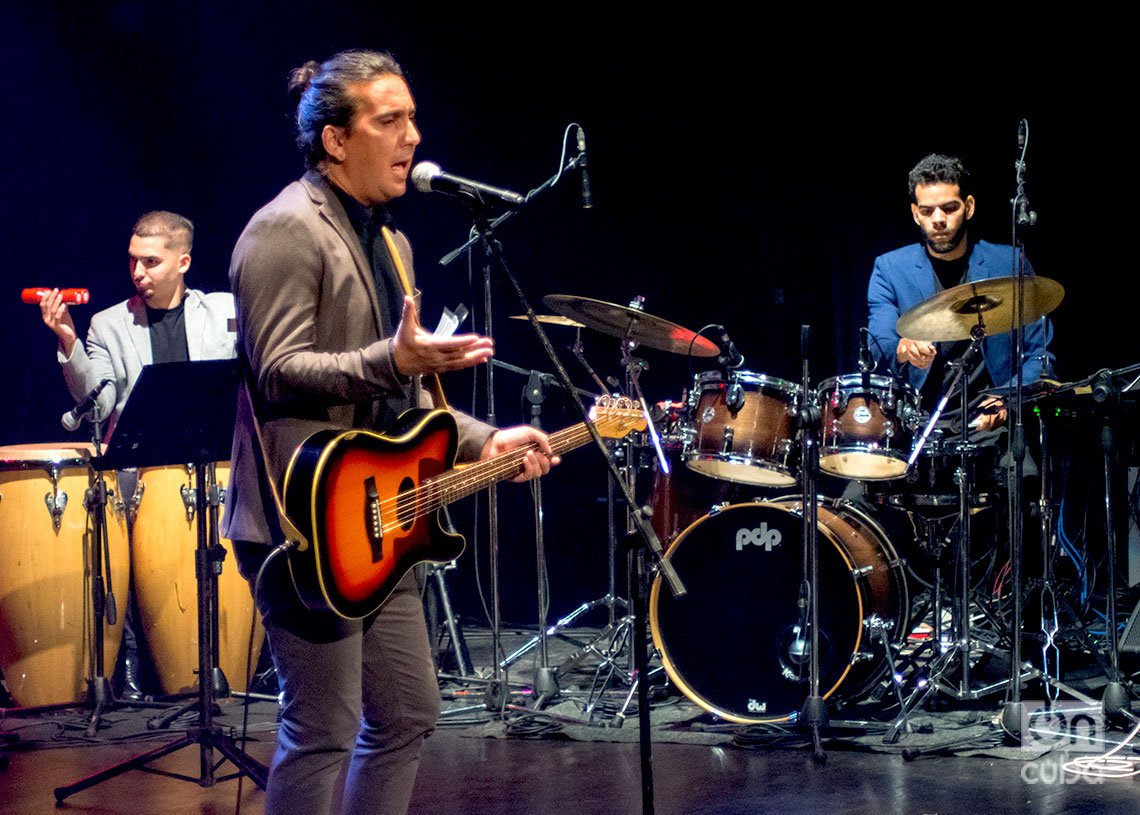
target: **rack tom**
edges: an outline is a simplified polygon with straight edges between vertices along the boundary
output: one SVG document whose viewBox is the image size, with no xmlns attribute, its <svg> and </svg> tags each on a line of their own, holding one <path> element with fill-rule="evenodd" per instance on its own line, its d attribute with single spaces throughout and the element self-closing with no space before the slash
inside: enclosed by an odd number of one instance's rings
<svg viewBox="0 0 1140 815">
<path fill-rule="evenodd" d="M 696 376 L 692 395 L 694 434 L 684 458 L 690 468 L 705 475 L 738 483 L 777 487 L 794 485 L 796 479 L 792 471 L 795 431 L 794 414 L 799 402 L 800 386 L 774 377 L 746 371 L 729 372 L 711 371 Z"/>
<path fill-rule="evenodd" d="M 859 373 L 830 378 L 822 381 L 818 389 L 822 424 L 819 467 L 822 471 L 844 478 L 871 481 L 896 479 L 906 474 L 908 457 L 912 448 L 913 433 L 918 423 L 920 402 L 917 395 L 910 387 L 887 376 Z"/>
</svg>

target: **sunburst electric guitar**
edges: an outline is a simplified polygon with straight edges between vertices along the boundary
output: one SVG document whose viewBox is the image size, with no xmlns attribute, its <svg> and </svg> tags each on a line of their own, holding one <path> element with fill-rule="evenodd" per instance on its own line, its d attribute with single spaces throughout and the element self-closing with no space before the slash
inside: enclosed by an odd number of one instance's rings
<svg viewBox="0 0 1140 815">
<path fill-rule="evenodd" d="M 459 556 L 465 547 L 463 538 L 442 528 L 437 512 L 447 504 L 517 475 L 529 446 L 465 466 L 454 467 L 458 435 L 455 419 L 445 410 L 412 410 L 402 415 L 397 433 L 390 435 L 361 430 L 323 430 L 309 437 L 295 452 L 284 477 L 283 498 L 286 514 L 306 540 L 289 550 L 290 571 L 299 594 L 309 609 L 330 609 L 344 618 L 361 618 L 379 608 L 405 574 L 420 561 L 446 562 Z M 602 397 L 591 411 L 592 423 L 602 437 L 617 438 L 646 427 L 643 415 L 630 399 Z M 554 433 L 549 438 L 554 454 L 560 455 L 587 443 L 591 437 L 584 422 Z"/>
</svg>

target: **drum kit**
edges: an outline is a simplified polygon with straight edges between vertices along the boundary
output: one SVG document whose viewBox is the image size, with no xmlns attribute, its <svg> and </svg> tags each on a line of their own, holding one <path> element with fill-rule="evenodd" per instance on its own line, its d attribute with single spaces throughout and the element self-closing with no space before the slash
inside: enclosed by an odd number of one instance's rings
<svg viewBox="0 0 1140 815">
<path fill-rule="evenodd" d="M 655 579 L 649 601 L 650 632 L 665 671 L 677 688 L 702 708 L 728 721 L 753 725 L 797 721 L 808 690 L 810 646 L 804 615 L 808 548 L 799 545 L 810 522 L 801 525 L 807 490 L 782 496 L 758 492 L 795 489 L 801 478 L 801 453 L 806 445 L 818 449 L 818 468 L 827 475 L 864 485 L 864 501 L 817 498 L 818 578 L 818 692 L 833 705 L 863 701 L 876 687 L 888 694 L 900 651 L 918 621 L 912 614 L 908 560 L 911 542 L 895 547 L 878 517 L 895 509 L 919 515 L 969 513 L 993 502 L 997 479 L 983 480 L 984 491 L 972 492 L 961 507 L 961 462 L 966 456 L 985 473 L 997 466 L 988 449 L 954 444 L 933 431 L 934 419 L 923 412 L 918 394 L 896 376 L 879 374 L 861 360 L 858 372 L 826 378 L 813 389 L 797 384 L 741 367 L 744 359 L 698 333 L 645 312 L 640 297 L 627 306 L 567 295 L 549 295 L 543 301 L 557 316 L 539 318 L 545 322 L 589 328 L 622 339 L 624 356 L 637 345 L 697 357 L 718 357 L 719 368 L 696 374 L 680 400 L 659 402 L 649 415 L 659 434 L 623 443 L 650 449 L 655 470 L 645 511 L 688 593 L 677 599 Z M 1048 314 L 1064 296 L 1060 285 L 1044 278 L 1028 278 L 1019 324 L 1009 306 L 1016 277 L 965 284 L 942 292 L 901 317 L 899 335 L 930 341 L 966 340 L 983 328 L 1005 332 Z M 941 590 L 938 586 L 932 638 L 942 643 Z M 804 430 L 802 417 L 810 405 L 820 418 L 816 430 Z M 625 453 L 626 462 L 649 459 L 635 450 Z M 906 708 L 901 691 L 894 689 L 900 707 Z"/>
<path fill-rule="evenodd" d="M 98 627 L 92 617 L 92 544 L 96 538 L 85 498 L 96 482 L 91 444 L 62 443 L 0 446 L 0 666 L 12 699 L 23 708 L 85 702 L 95 669 L 92 639 L 102 629 L 104 668 L 112 671 L 120 650 L 128 585 L 136 599 L 140 623 L 162 695 L 192 692 L 197 683 L 199 629 L 194 549 L 196 539 L 192 466 L 145 467 L 137 471 L 137 484 L 130 496 L 123 495 L 118 485 L 134 479 L 136 471 L 103 473 L 108 485 L 107 538 L 108 595 L 119 598 L 120 611 Z M 253 602 L 247 584 L 234 567 L 219 574 L 218 663 L 227 679 L 246 685 L 245 662 Z M 228 464 L 217 464 L 217 482 L 223 496 L 228 478 Z M 254 647 L 259 650 L 265 633 L 258 621 Z M 221 543 L 232 556 L 229 540 Z"/>
</svg>

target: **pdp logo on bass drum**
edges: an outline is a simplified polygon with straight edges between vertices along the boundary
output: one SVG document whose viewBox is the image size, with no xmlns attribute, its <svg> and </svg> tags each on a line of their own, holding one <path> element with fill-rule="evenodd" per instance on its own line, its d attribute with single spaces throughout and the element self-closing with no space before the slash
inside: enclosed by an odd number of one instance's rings
<svg viewBox="0 0 1140 815">
<path fill-rule="evenodd" d="M 743 551 L 744 547 L 751 545 L 763 547 L 766 552 L 771 552 L 774 547 L 779 546 L 782 540 L 782 533 L 777 529 L 769 529 L 767 522 L 762 522 L 759 528 L 739 528 L 736 534 L 736 551 Z"/>
</svg>

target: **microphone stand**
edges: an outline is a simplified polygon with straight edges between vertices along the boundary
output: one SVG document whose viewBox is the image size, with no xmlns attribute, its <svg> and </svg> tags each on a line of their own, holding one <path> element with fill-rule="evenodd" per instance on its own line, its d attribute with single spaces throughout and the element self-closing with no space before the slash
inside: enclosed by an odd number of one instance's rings
<svg viewBox="0 0 1140 815">
<path fill-rule="evenodd" d="M 109 496 L 103 470 L 95 470 L 95 479 L 84 495 L 85 508 L 92 518 L 91 563 L 92 608 L 93 614 L 92 649 L 93 661 L 89 686 L 89 697 L 92 707 L 86 734 L 89 739 L 96 735 L 104 711 L 114 700 L 110 683 L 105 674 L 104 621 L 113 626 L 117 618 L 117 611 L 113 588 L 106 511 Z M 96 405 L 90 415 L 91 431 L 96 457 L 102 456 L 102 418 Z"/>
<path fill-rule="evenodd" d="M 828 711 L 820 690 L 818 524 L 817 484 L 818 452 L 817 435 L 820 428 L 821 412 L 815 401 L 807 397 L 810 387 L 809 355 L 810 326 L 804 324 L 801 329 L 802 389 L 802 403 L 797 413 L 801 434 L 801 489 L 803 497 L 802 515 L 804 575 L 800 598 L 801 624 L 800 639 L 804 636 L 805 627 L 809 635 L 809 691 L 800 715 L 799 723 L 810 730 L 813 747 L 813 760 L 819 765 L 826 761 L 820 730 L 828 725 Z"/>
<path fill-rule="evenodd" d="M 648 571 L 646 554 L 655 563 L 658 572 L 675 597 L 685 595 L 685 589 L 676 571 L 665 557 L 662 545 L 647 519 L 644 508 L 629 514 L 643 544 L 637 547 L 637 556 L 631 559 L 636 574 L 630 576 L 641 597 L 634 596 L 635 618 L 635 663 L 639 681 L 638 687 L 642 801 L 644 815 L 652 815 L 654 810 L 648 694 L 648 683 L 644 680 L 648 672 L 648 640 L 644 596 Z M 532 328 L 596 446 L 606 462 L 612 479 L 621 490 L 629 507 L 637 506 L 633 491 L 623 478 L 610 449 L 590 420 L 588 412 L 571 383 L 569 375 L 544 330 L 518 281 L 510 271 L 481 202 L 470 201 L 473 218 L 473 227 L 488 259 L 487 269 L 494 263 L 509 282 Z M 498 671 L 498 650 L 494 669 Z M 533 192 L 527 195 L 527 202 L 533 197 Z M 555 179 L 543 186 L 552 186 Z"/>
</svg>

